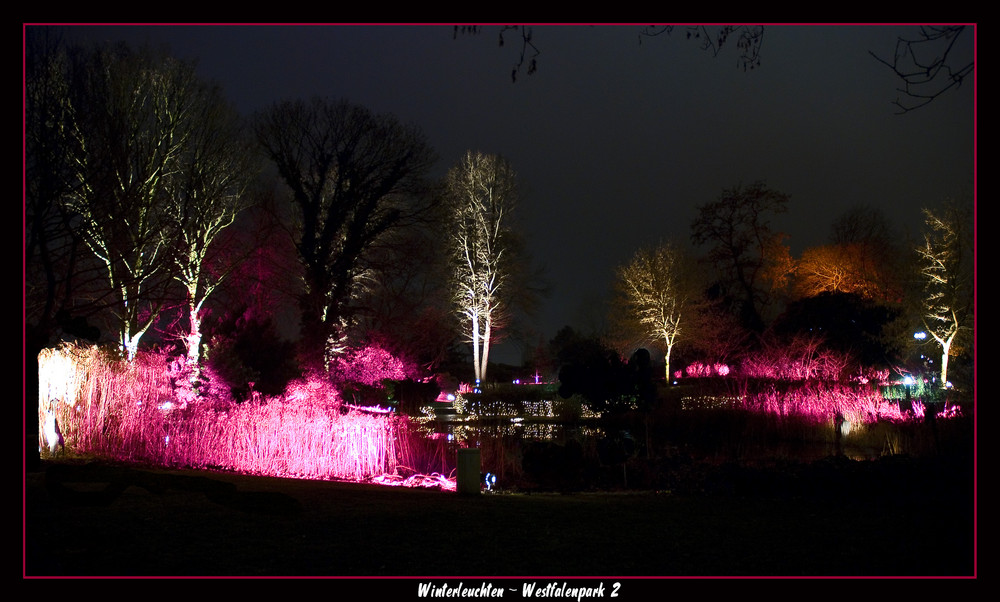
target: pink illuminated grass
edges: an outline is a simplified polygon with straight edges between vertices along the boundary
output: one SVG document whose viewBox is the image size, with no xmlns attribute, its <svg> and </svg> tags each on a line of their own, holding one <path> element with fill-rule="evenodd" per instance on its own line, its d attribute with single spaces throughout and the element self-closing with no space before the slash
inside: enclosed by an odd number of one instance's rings
<svg viewBox="0 0 1000 602">
<path fill-rule="evenodd" d="M 125 461 L 177 467 L 210 468 L 273 476 L 324 479 L 367 480 L 397 473 L 406 423 L 394 415 L 376 414 L 343 408 L 336 390 L 327 383 L 314 381 L 293 383 L 284 396 L 265 398 L 256 393 L 252 400 L 241 404 L 197 397 L 190 389 L 188 379 L 179 376 L 163 355 L 141 354 L 132 362 L 105 360 L 97 349 L 67 346 L 43 351 L 39 356 L 40 374 L 39 420 L 42 426 L 49 411 L 55 416 L 67 447 L 77 453 Z"/>
<path fill-rule="evenodd" d="M 882 420 L 897 421 L 923 417 L 923 404 L 918 401 L 913 402 L 914 415 L 910 416 L 901 413 L 897 402 L 886 400 L 878 389 L 833 383 L 809 383 L 793 389 L 780 391 L 773 389 L 746 395 L 742 401 L 742 407 L 752 411 L 779 416 L 799 416 L 810 417 L 823 421 L 840 417 L 854 424 L 868 424 Z"/>
</svg>

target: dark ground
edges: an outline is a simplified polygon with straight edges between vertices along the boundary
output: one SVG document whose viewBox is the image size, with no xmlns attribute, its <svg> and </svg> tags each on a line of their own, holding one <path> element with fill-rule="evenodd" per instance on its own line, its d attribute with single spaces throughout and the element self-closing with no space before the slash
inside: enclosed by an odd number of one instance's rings
<svg viewBox="0 0 1000 602">
<path fill-rule="evenodd" d="M 258 477 L 198 471 L 144 469 L 94 462 L 42 463 L 42 471 L 25 474 L 24 575 L 28 576 L 464 576 L 468 577 L 585 576 L 973 576 L 977 569 L 973 463 L 969 460 L 891 458 L 863 463 L 833 457 L 790 472 L 720 466 L 699 477 L 715 485 L 701 494 L 654 492 L 491 494 L 468 497 L 442 491 Z"/>
</svg>

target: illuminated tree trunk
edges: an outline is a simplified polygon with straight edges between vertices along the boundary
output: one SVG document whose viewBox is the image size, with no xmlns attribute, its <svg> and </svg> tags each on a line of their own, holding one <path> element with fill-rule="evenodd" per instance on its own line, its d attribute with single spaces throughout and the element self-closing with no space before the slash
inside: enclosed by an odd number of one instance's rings
<svg viewBox="0 0 1000 602">
<path fill-rule="evenodd" d="M 940 343 L 942 347 L 941 368 L 941 387 L 947 387 L 948 379 L 948 369 L 949 355 L 951 343 L 951 338 L 945 342 Z"/>
<path fill-rule="evenodd" d="M 483 364 L 480 353 L 480 332 L 479 317 L 477 313 L 474 313 L 472 319 L 472 342 L 473 352 L 474 374 L 477 382 L 481 382 L 484 375 L 482 368 Z"/>
<path fill-rule="evenodd" d="M 490 348 L 491 334 L 491 327 L 490 320 L 487 318 L 484 332 L 482 338 L 482 352 L 480 368 L 477 377 L 482 382 L 485 378 L 486 367 L 488 364 L 488 360 Z"/>
<path fill-rule="evenodd" d="M 189 332 L 186 338 L 186 342 L 188 351 L 187 358 L 188 363 L 196 372 L 200 361 L 200 346 L 202 337 L 201 326 L 202 319 L 200 313 L 201 307 L 201 303 L 195 304 L 192 299 L 189 303 Z"/>
<path fill-rule="evenodd" d="M 669 384 L 671 379 L 670 362 L 671 355 L 673 343 L 669 338 L 665 338 L 665 345 L 666 349 L 665 354 L 665 375 L 666 383 Z"/>
</svg>

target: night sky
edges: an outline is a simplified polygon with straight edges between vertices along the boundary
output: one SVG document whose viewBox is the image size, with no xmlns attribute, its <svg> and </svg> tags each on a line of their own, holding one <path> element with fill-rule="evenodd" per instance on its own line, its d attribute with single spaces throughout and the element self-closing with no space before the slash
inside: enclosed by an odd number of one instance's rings
<svg viewBox="0 0 1000 602">
<path fill-rule="evenodd" d="M 678 28 L 672 35 L 640 40 L 640 27 L 535 26 L 534 41 L 539 50 L 537 74 L 509 77 L 520 50 L 518 34 L 510 34 L 503 48 L 496 43 L 500 27 L 484 27 L 481 34 L 453 36 L 451 26 L 81 26 L 70 28 L 70 40 L 117 40 L 165 47 L 177 57 L 197 59 L 202 76 L 217 82 L 245 115 L 281 100 L 327 96 L 347 99 L 420 126 L 440 157 L 435 175 L 442 175 L 469 149 L 504 155 L 519 173 L 522 192 L 519 214 L 534 262 L 544 267 L 550 291 L 533 326 L 547 340 L 565 323 L 586 331 L 601 320 L 616 266 L 628 260 L 638 247 L 669 239 L 688 244 L 697 206 L 715 199 L 723 189 L 759 180 L 791 196 L 788 213 L 775 220 L 777 228 L 788 233 L 793 255 L 828 241 L 832 221 L 853 206 L 865 204 L 881 208 L 903 231 L 915 236 L 921 228 L 920 209 L 973 189 L 975 176 L 975 86 L 972 80 L 921 109 L 901 116 L 891 102 L 898 97 L 895 75 L 868 53 L 891 57 L 898 35 L 916 36 L 917 27 L 767 26 L 757 70 L 739 70 L 734 38 L 716 58 Z M 966 61 L 973 57 L 973 36 L 965 34 L 960 50 Z"/>
</svg>

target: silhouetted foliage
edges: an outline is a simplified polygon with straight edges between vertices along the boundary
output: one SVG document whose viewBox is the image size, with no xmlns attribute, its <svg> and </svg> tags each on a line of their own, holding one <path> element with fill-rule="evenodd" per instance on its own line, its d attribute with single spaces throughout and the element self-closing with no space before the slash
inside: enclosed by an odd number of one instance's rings
<svg viewBox="0 0 1000 602">
<path fill-rule="evenodd" d="M 760 51 L 765 30 L 764 26 L 758 25 L 728 25 L 717 26 L 695 25 L 684 27 L 686 39 L 700 42 L 702 49 L 710 52 L 717 57 L 732 36 L 737 38 L 736 46 L 738 50 L 737 67 L 745 71 L 754 69 L 760 66 Z M 670 35 L 676 27 L 669 25 L 665 26 L 649 26 L 642 29 L 640 37 L 653 37 L 665 34 Z"/>
<path fill-rule="evenodd" d="M 759 333 L 764 330 L 766 311 L 792 271 L 791 260 L 787 246 L 783 242 L 785 234 L 771 230 L 770 220 L 773 215 L 787 211 L 788 195 L 769 188 L 762 182 L 757 181 L 747 186 L 740 185 L 723 191 L 717 200 L 700 206 L 698 216 L 692 224 L 692 240 L 697 246 L 707 246 L 706 261 L 715 268 L 721 292 L 717 297 L 729 301 L 733 312 L 747 329 Z"/>
<path fill-rule="evenodd" d="M 299 303 L 302 314 L 302 348 L 304 361 L 315 369 L 323 366 L 344 348 L 346 336 L 357 310 L 355 303 L 362 283 L 376 275 L 363 259 L 381 237 L 427 210 L 429 204 L 423 177 L 436 158 L 425 137 L 417 127 L 403 125 L 392 115 L 378 115 L 361 106 L 317 97 L 311 101 L 289 101 L 276 104 L 256 116 L 256 136 L 289 190 L 296 212 L 295 244 L 305 270 L 305 288 Z"/>
<path fill-rule="evenodd" d="M 821 347 L 851 356 L 864 367 L 889 365 L 898 360 L 899 350 L 886 337 L 886 328 L 899 314 L 899 309 L 878 304 L 852 293 L 829 292 L 795 301 L 788 305 L 785 312 L 777 318 L 773 326 L 774 333 L 786 338 L 799 334 L 819 335 L 824 340 Z"/>
<path fill-rule="evenodd" d="M 974 42 L 967 42 L 966 38 L 974 35 L 974 25 L 943 25 L 938 26 L 921 26 L 914 36 L 898 37 L 891 59 L 882 58 L 877 52 L 869 51 L 870 56 L 891 69 L 902 85 L 898 90 L 904 96 L 893 101 L 900 114 L 925 106 L 950 90 L 959 88 L 965 80 L 974 74 Z M 717 57 L 736 38 L 736 67 L 745 71 L 751 71 L 761 66 L 761 51 L 766 27 L 760 25 L 690 25 L 682 27 L 685 39 L 699 43 L 702 49 Z M 511 37 L 520 42 L 517 59 L 511 71 L 511 80 L 515 83 L 523 68 L 529 76 L 537 72 L 541 51 L 535 40 L 534 27 L 526 25 L 503 25 L 498 33 L 498 46 L 504 48 Z M 649 25 L 641 28 L 638 33 L 639 44 L 644 39 L 673 34 L 678 27 L 673 25 Z M 483 26 L 453 26 L 453 40 L 464 34 L 476 35 L 483 32 Z"/>
<path fill-rule="evenodd" d="M 700 43 L 703 50 L 711 52 L 713 56 L 718 56 L 731 37 L 738 39 L 736 45 L 738 52 L 737 66 L 745 71 L 760 67 L 760 53 L 765 27 L 758 25 L 737 25 L 707 26 L 685 26 L 685 38 Z M 529 76 L 538 71 L 538 58 L 541 52 L 534 42 L 534 27 L 526 25 L 505 25 L 500 28 L 498 36 L 498 45 L 502 48 L 507 44 L 508 38 L 513 37 L 520 45 L 518 58 L 511 71 L 511 80 L 516 83 L 518 76 L 524 68 Z M 651 26 L 640 28 L 638 35 L 639 44 L 644 39 L 672 33 L 675 26 Z M 483 30 L 483 26 L 453 26 L 453 40 L 461 34 L 480 34 Z"/>
<path fill-rule="evenodd" d="M 65 134 L 73 119 L 66 104 L 68 57 L 61 40 L 48 28 L 26 27 L 25 32 L 24 79 L 24 314 L 27 342 L 34 343 L 25 356 L 32 357 L 57 337 L 68 312 L 76 318 L 91 318 L 106 306 L 102 295 L 104 276 L 99 270 L 99 261 L 88 251 L 63 200 L 75 189 L 72 158 L 67 148 Z"/>
<path fill-rule="evenodd" d="M 77 315 L 73 317 L 68 310 L 63 309 L 58 312 L 56 316 L 56 321 L 59 327 L 65 334 L 75 338 L 82 339 L 95 343 L 99 341 L 101 333 L 100 329 L 89 322 L 86 317 Z"/>
<path fill-rule="evenodd" d="M 647 409 L 651 407 L 656 397 L 649 352 L 644 349 L 637 350 L 626 364 L 617 353 L 596 339 L 579 337 L 567 326 L 559 334 L 561 348 L 558 353 L 560 363 L 558 392 L 561 397 L 568 398 L 576 394 L 581 395 L 595 411 L 614 414 L 624 412 L 630 409 Z"/>
<path fill-rule="evenodd" d="M 295 359 L 295 344 L 281 338 L 271 318 L 258 316 L 252 311 L 244 311 L 231 315 L 215 328 L 207 355 L 208 363 L 217 375 L 226 381 L 236 399 L 243 401 L 254 391 L 266 395 L 277 395 L 283 393 L 288 383 L 300 374 Z"/>
</svg>

